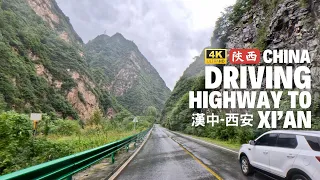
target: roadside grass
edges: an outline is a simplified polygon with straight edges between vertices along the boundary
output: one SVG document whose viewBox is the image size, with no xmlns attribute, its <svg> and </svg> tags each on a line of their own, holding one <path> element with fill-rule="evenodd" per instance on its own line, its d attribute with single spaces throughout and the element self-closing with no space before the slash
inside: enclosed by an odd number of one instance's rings
<svg viewBox="0 0 320 180">
<path fill-rule="evenodd" d="M 0 175 L 6 174 L 46 162 L 50 161 L 76 153 L 84 151 L 104 145 L 127 137 L 131 135 L 136 134 L 150 127 L 151 123 L 149 120 L 150 118 L 140 117 L 139 122 L 134 130 L 134 124 L 131 117 L 127 117 L 122 114 L 118 115 L 111 121 L 101 116 L 96 112 L 97 116 L 93 116 L 92 123 L 85 125 L 76 120 L 58 119 L 53 119 L 45 114 L 43 117 L 43 121 L 40 121 L 37 127 L 36 135 L 33 135 L 33 125 L 28 115 L 26 114 L 22 114 L 12 111 L 0 112 L 0 148 Z"/>
<path fill-rule="evenodd" d="M 102 132 L 94 132 L 96 133 L 86 131 L 82 131 L 81 133 L 74 135 L 68 136 L 52 135 L 48 135 L 47 138 L 48 141 L 59 144 L 67 144 L 72 147 L 73 154 L 74 153 L 81 152 L 90 149 L 94 148 L 113 142 L 127 137 L 135 134 L 139 132 L 135 131 L 126 131 L 112 130 L 108 130 L 110 131 Z"/>
<path fill-rule="evenodd" d="M 236 142 L 229 141 L 225 141 L 216 139 L 214 139 L 206 137 L 201 137 L 193 135 L 183 133 L 179 132 L 180 133 L 185 135 L 190 136 L 196 139 L 202 140 L 206 142 L 221 146 L 232 150 L 239 151 L 241 144 Z"/>
</svg>

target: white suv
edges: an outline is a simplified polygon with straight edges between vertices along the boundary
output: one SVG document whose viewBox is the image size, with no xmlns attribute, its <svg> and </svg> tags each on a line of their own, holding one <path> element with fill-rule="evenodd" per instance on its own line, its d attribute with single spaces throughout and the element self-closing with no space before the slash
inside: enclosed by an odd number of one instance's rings
<svg viewBox="0 0 320 180">
<path fill-rule="evenodd" d="M 249 144 L 243 144 L 240 149 L 239 154 L 239 159 L 242 171 L 244 175 L 248 175 L 252 174 L 254 170 L 262 171 L 263 173 L 278 179 L 284 178 L 290 180 L 320 180 L 320 131 L 302 131 L 280 130 L 276 130 L 265 133 L 253 141 L 249 141 Z"/>
</svg>

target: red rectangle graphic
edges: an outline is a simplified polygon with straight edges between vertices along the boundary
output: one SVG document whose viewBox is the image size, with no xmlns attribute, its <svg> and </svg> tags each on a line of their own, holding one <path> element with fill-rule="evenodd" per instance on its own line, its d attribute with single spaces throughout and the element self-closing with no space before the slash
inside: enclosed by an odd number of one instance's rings
<svg viewBox="0 0 320 180">
<path fill-rule="evenodd" d="M 258 64 L 260 61 L 260 50 L 258 49 L 231 49 L 229 52 L 229 60 L 231 64 Z"/>
</svg>

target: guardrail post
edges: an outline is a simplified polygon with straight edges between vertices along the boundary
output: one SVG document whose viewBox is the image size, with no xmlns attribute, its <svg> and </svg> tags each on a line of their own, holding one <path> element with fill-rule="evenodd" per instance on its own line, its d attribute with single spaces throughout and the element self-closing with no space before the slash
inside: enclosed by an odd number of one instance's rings
<svg viewBox="0 0 320 180">
<path fill-rule="evenodd" d="M 111 156 L 111 159 L 113 165 L 115 161 L 115 153 L 113 152 Z"/>
<path fill-rule="evenodd" d="M 130 151 L 129 150 L 129 145 L 130 144 L 126 145 L 126 152 Z"/>
<path fill-rule="evenodd" d="M 139 133 L 125 138 L 99 147 L 75 154 L 58 159 L 31 167 L 18 171 L 5 175 L 1 176 L 0 179 L 40 179 L 44 177 L 47 179 L 59 179 L 63 178 L 67 180 L 72 180 L 72 175 L 90 166 L 98 161 L 103 159 L 107 157 L 111 159 L 112 164 L 115 163 L 115 157 L 117 153 L 123 150 L 125 147 L 128 153 L 131 143 L 134 143 L 134 147 L 137 148 L 139 141 L 145 139 L 146 134 L 151 130 L 149 129 Z M 86 163 L 83 163 L 85 159 Z"/>
</svg>

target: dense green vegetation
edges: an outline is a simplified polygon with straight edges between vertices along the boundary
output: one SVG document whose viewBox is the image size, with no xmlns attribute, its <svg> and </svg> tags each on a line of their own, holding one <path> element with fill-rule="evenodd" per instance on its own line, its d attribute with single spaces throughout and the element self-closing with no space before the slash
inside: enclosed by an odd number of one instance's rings
<svg viewBox="0 0 320 180">
<path fill-rule="evenodd" d="M 198 56 L 194 57 L 194 62 L 189 65 L 189 66 L 184 72 L 182 76 L 176 84 L 167 101 L 166 100 L 165 106 L 162 111 L 160 119 L 161 123 L 165 123 L 168 127 L 172 120 L 171 116 L 173 109 L 177 110 L 175 108 L 182 97 L 185 97 L 192 88 L 196 81 L 198 76 L 203 76 L 204 74 L 204 52 L 203 50 L 200 56 Z"/>
<path fill-rule="evenodd" d="M 225 48 L 226 46 L 227 39 L 230 34 L 234 25 L 234 24 L 229 18 L 233 8 L 231 7 L 229 7 L 224 10 L 226 11 L 222 13 L 222 14 L 218 19 L 215 24 L 215 28 L 213 32 L 213 36 L 211 38 L 211 44 L 213 47 L 216 43 L 218 47 L 222 47 Z"/>
<path fill-rule="evenodd" d="M 86 72 L 86 69 L 75 49 L 58 38 L 56 33 L 51 30 L 43 21 L 39 16 L 35 15 L 25 1 L 13 0 L 15 1 L 4 1 L 1 3 L 0 16 L 0 51 L 1 55 L 0 60 L 1 65 L 0 72 L 0 93 L 3 94 L 5 102 L 7 103 L 6 109 L 10 109 L 13 107 L 18 111 L 26 112 L 37 111 L 51 112 L 55 110 L 59 112 L 63 109 L 63 115 L 78 118 L 77 113 L 61 95 L 72 88 L 75 84 L 74 80 L 66 73 L 65 67 L 76 70 Z M 40 64 L 41 62 L 52 75 L 54 79 L 62 80 L 66 82 L 61 88 L 60 92 L 49 86 L 47 81 L 42 77 L 37 76 L 35 70 L 35 64 Z M 35 62 L 27 55 L 31 52 L 39 57 L 39 61 Z"/>
<path fill-rule="evenodd" d="M 136 127 L 136 131 L 134 131 L 132 122 L 133 116 L 124 111 L 118 114 L 113 120 L 109 120 L 103 117 L 100 111 L 96 111 L 91 119 L 93 123 L 81 127 L 80 122 L 72 120 L 56 119 L 49 116 L 45 115 L 38 125 L 36 137 L 32 135 L 33 129 L 32 122 L 27 115 L 21 114 L 14 112 L 4 112 L 0 113 L 0 170 L 0 175 L 8 173 L 34 165 L 52 160 L 75 153 L 94 148 L 139 132 L 149 127 L 153 122 L 155 117 L 151 116 L 142 116 L 138 117 L 139 121 Z"/>
<path fill-rule="evenodd" d="M 88 63 L 95 73 L 96 79 L 100 79 L 98 83 L 101 87 L 109 87 L 111 91 L 116 98 L 123 106 L 134 114 L 142 114 L 148 106 L 152 106 L 156 107 L 158 111 L 162 109 L 169 95 L 170 91 L 166 86 L 164 81 L 161 78 L 157 72 L 141 53 L 133 42 L 125 39 L 120 33 L 117 33 L 110 37 L 106 35 L 101 35 L 88 42 L 85 47 Z"/>
<path fill-rule="evenodd" d="M 95 85 L 107 79 L 112 76 L 106 73 L 107 71 L 102 72 L 97 69 L 92 70 L 88 66 L 86 59 L 80 55 L 84 50 L 81 38 L 76 34 L 71 25 L 68 18 L 64 15 L 57 5 L 55 1 L 50 1 L 52 4 L 51 12 L 59 17 L 59 24 L 53 22 L 54 28 L 50 27 L 49 23 L 43 20 L 40 16 L 36 15 L 26 1 L 22 0 L 1 0 L 0 7 L 0 95 L 1 106 L 6 110 L 14 109 L 18 112 L 28 113 L 33 112 L 42 112 L 56 114 L 61 114 L 63 118 L 79 119 L 78 113 L 65 97 L 71 89 L 77 87 L 78 82 L 72 78 L 71 73 L 78 72 L 81 77 L 89 79 L 85 83 L 86 90 L 91 91 L 96 97 L 103 113 L 107 112 L 108 108 L 111 108 L 118 112 L 124 109 L 113 96 L 104 88 Z M 165 99 L 160 99 L 165 96 L 161 94 L 155 94 L 149 95 L 150 91 L 146 91 L 143 95 L 136 98 L 152 96 L 158 104 L 164 103 Z M 64 32 L 68 33 L 69 43 L 58 36 Z M 83 93 L 78 92 L 78 97 L 82 103 L 86 104 Z M 41 76 L 37 75 L 36 66 L 43 67 L 43 71 Z M 114 67 L 122 64 L 117 64 L 108 69 L 112 75 Z M 55 82 L 62 82 L 61 88 L 56 87 Z M 136 100 L 134 97 L 130 99 L 124 99 L 131 102 Z"/>
<path fill-rule="evenodd" d="M 0 131 L 0 175 L 82 151 L 96 147 L 131 135 L 147 128 L 159 117 L 159 111 L 170 92 L 155 70 L 143 56 L 132 42 L 126 40 L 118 45 L 111 41 L 109 45 L 115 48 L 100 54 L 85 54 L 82 41 L 73 29 L 68 18 L 62 12 L 55 1 L 48 1 L 51 13 L 59 18 L 59 23 L 42 18 L 51 18 L 38 16 L 25 0 L 0 0 Z M 129 54 L 117 55 L 123 51 L 134 51 L 141 61 L 139 65 L 142 69 L 139 75 L 139 80 L 129 92 L 127 97 L 116 99 L 105 86 L 114 80 L 116 70 L 121 69 L 124 64 L 122 60 Z M 74 106 L 66 98 L 73 88 L 78 88 L 80 78 L 84 85 L 84 89 L 94 95 L 98 105 L 97 109 L 92 113 L 91 118 L 82 120 Z M 32 112 L 40 112 L 45 113 L 42 120 L 38 123 L 36 136 L 33 136 L 33 127 L 32 122 L 28 116 Z M 87 95 L 79 91 L 75 91 L 74 97 L 81 101 L 76 103 L 87 104 Z M 134 115 L 121 105 L 123 104 L 137 114 L 138 122 L 135 131 L 133 121 Z M 110 63 L 103 59 L 95 67 L 96 57 L 110 59 Z M 80 75 L 78 79 L 71 76 L 75 71 Z M 105 117 L 110 109 L 112 118 L 109 119 Z M 62 39 L 60 34 L 68 34 Z M 102 64 L 107 64 L 101 68 L 97 68 Z M 100 46 L 104 47 L 104 40 Z"/>
<path fill-rule="evenodd" d="M 231 23 L 235 25 L 236 24 L 240 21 L 243 16 L 246 13 L 250 11 L 254 3 L 254 0 L 237 0 L 235 4 L 232 7 L 232 11 L 229 16 L 228 18 L 231 22 Z"/>
</svg>

